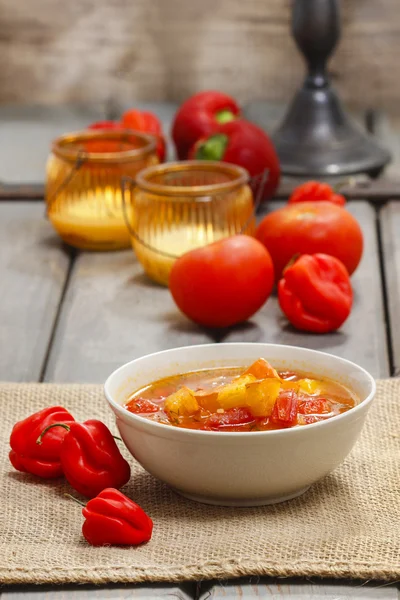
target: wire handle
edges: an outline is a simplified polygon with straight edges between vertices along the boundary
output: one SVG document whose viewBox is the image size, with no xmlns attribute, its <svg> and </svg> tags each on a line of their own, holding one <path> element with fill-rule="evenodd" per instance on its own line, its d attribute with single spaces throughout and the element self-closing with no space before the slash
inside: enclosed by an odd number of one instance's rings
<svg viewBox="0 0 400 600">
<path fill-rule="evenodd" d="M 124 176 L 121 179 L 122 210 L 125 223 L 131 236 L 143 246 L 147 249 L 165 257 L 175 259 L 179 257 L 178 255 L 174 255 L 149 245 L 146 241 L 142 239 L 132 226 L 128 215 L 126 193 L 129 185 L 131 189 L 136 183 L 132 177 Z M 265 188 L 268 178 L 269 170 L 265 169 L 262 173 L 249 179 L 249 184 L 252 190 L 254 199 L 254 205 L 251 214 L 240 230 L 236 235 L 244 234 L 255 217 L 262 200 Z"/>
<path fill-rule="evenodd" d="M 72 180 L 76 174 L 87 160 L 87 153 L 83 150 L 79 150 L 77 157 L 71 170 L 66 176 L 50 197 L 46 197 L 46 214 L 48 214 L 49 210 L 59 194 Z"/>
</svg>

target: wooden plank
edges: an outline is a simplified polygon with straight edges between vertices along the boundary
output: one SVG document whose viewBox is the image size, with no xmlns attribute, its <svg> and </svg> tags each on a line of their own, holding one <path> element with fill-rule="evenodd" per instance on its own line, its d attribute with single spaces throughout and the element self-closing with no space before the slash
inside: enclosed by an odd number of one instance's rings
<svg viewBox="0 0 400 600">
<path fill-rule="evenodd" d="M 392 199 L 400 199 L 400 181 L 390 180 L 385 178 L 381 178 L 377 180 L 368 180 L 359 175 L 356 179 L 351 179 L 349 183 L 341 188 L 341 192 L 346 196 L 348 200 L 366 200 L 378 205 Z M 0 185 L 0 201 L 5 200 L 43 200 L 45 191 L 43 182 L 42 184 L 24 184 Z M 275 199 L 282 199 L 286 200 L 290 195 L 298 182 L 283 179 L 275 195 Z M 171 146 L 169 148 L 169 159 L 174 159 L 174 152 Z"/>
<path fill-rule="evenodd" d="M 374 208 L 363 202 L 349 202 L 347 208 L 358 219 L 363 231 L 365 244 L 363 258 L 352 280 L 354 288 L 354 306 L 351 316 L 338 332 L 323 335 L 307 334 L 297 331 L 289 325 L 279 307 L 276 295 L 271 296 L 266 305 L 248 322 L 222 334 L 220 340 L 226 342 L 270 342 L 307 347 L 335 354 L 358 363 L 377 377 L 389 376 L 389 368 L 387 344 L 379 262 L 378 245 L 376 231 L 376 218 Z M 271 208 L 280 206 L 272 203 Z"/>
<path fill-rule="evenodd" d="M 0 49 L 3 61 L 0 77 L 0 101 L 5 102 L 39 102 L 56 104 L 72 100 L 84 102 L 100 99 L 118 98 L 142 100 L 149 98 L 180 100 L 199 89 L 222 89 L 236 96 L 242 101 L 260 97 L 275 101 L 287 101 L 301 82 L 304 70 L 303 62 L 290 35 L 290 1 L 230 0 L 228 11 L 225 4 L 207 0 L 201 3 L 178 0 L 151 2 L 147 0 L 126 1 L 90 0 L 57 5 L 44 0 L 30 0 L 29 15 L 17 9 L 13 0 L 1 0 Z M 345 100 L 365 107 L 398 105 L 399 85 L 395 76 L 400 45 L 398 10 L 398 0 L 365 0 L 361 2 L 341 2 L 342 38 L 330 66 L 336 86 Z"/>
<path fill-rule="evenodd" d="M 0 379 L 12 381 L 37 381 L 40 377 L 54 323 L 68 272 L 70 261 L 69 256 L 53 234 L 50 225 L 44 218 L 44 208 L 42 204 L 4 202 L 0 204 L 0 272 L 1 290 L 0 313 Z"/>
<path fill-rule="evenodd" d="M 360 222 L 365 236 L 365 247 L 363 259 L 353 278 L 355 298 L 353 313 L 340 331 L 322 336 L 298 332 L 288 325 L 279 308 L 276 296 L 271 297 L 267 303 L 249 322 L 224 332 L 211 333 L 193 324 L 178 312 L 167 290 L 148 281 L 130 251 L 113 254 L 82 254 L 76 261 L 59 322 L 45 375 L 47 381 L 101 381 L 117 366 L 128 360 L 147 353 L 178 346 L 211 341 L 226 342 L 242 341 L 257 342 L 264 341 L 309 347 L 334 353 L 359 363 L 377 377 L 389 375 L 387 344 L 385 329 L 374 209 L 366 203 L 349 203 L 348 208 Z"/>
<path fill-rule="evenodd" d="M 395 113 L 391 113 L 380 111 L 373 111 L 371 118 L 371 127 L 374 134 L 380 141 L 382 145 L 386 147 L 392 154 L 392 160 L 385 170 L 385 177 L 396 179 L 399 185 L 400 183 L 400 116 Z"/>
<path fill-rule="evenodd" d="M 134 586 L 132 585 L 124 585 L 92 586 L 80 585 L 82 586 L 37 586 L 7 587 L 0 591 L 0 596 L 1 600 L 114 600 L 123 600 L 175 598 L 177 600 L 190 600 L 195 597 L 195 584 L 187 583 L 179 587 L 173 584 L 151 584 Z"/>
<path fill-rule="evenodd" d="M 51 141 L 59 135 L 84 128 L 87 124 L 104 117 L 105 112 L 98 108 L 74 106 L 47 107 L 43 106 L 1 106 L 0 111 L 0 136 L 3 142 L 0 148 L 0 182 L 10 184 L 28 184 L 43 183 L 45 176 L 45 167 L 50 148 Z"/>
<path fill-rule="evenodd" d="M 310 581 L 305 582 L 301 580 L 273 580 L 266 578 L 251 578 L 250 580 L 242 579 L 235 581 L 221 582 L 214 585 L 202 584 L 202 591 L 199 600 L 237 599 L 248 600 L 259 598 L 267 598 L 271 600 L 279 600 L 283 598 L 293 598 L 300 600 L 318 599 L 325 600 L 399 600 L 398 589 L 395 585 L 382 585 L 375 583 L 345 582 L 332 580 L 321 581 L 317 583 Z"/>
<path fill-rule="evenodd" d="M 125 252 L 96 254 L 83 253 L 76 260 L 55 336 L 45 377 L 45 381 L 70 382 L 102 382 L 117 367 L 127 361 L 148 353 L 170 348 L 213 341 L 210 335 L 189 321 L 178 312 L 167 289 L 153 283 L 145 277 L 131 250 Z"/>
<path fill-rule="evenodd" d="M 382 209 L 380 214 L 381 236 L 383 251 L 383 260 L 385 276 L 390 327 L 391 331 L 392 363 L 393 361 L 393 376 L 400 376 L 400 204 L 395 202 L 390 202 Z"/>
</svg>

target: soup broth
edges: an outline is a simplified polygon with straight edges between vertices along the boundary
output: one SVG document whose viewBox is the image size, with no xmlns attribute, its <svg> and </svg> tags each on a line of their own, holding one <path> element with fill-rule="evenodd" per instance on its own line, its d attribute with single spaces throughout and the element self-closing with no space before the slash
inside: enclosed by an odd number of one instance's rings
<svg viewBox="0 0 400 600">
<path fill-rule="evenodd" d="M 128 400 L 125 406 L 127 410 L 156 422 L 172 426 L 192 429 L 225 432 L 230 431 L 243 432 L 273 430 L 310 424 L 333 417 L 354 407 L 358 402 L 356 395 L 343 385 L 328 379 L 320 379 L 295 371 L 276 371 L 265 359 L 260 359 L 248 367 L 226 367 L 189 372 L 158 380 L 136 391 Z"/>
</svg>

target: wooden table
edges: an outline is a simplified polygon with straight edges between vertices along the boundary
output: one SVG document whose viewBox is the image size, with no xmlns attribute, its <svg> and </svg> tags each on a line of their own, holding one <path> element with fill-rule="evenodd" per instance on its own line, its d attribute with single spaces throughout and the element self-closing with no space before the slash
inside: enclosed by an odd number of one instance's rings
<svg viewBox="0 0 400 600">
<path fill-rule="evenodd" d="M 0 209 L 0 379 L 12 381 L 79 382 L 102 382 L 113 369 L 128 360 L 154 351 L 192 344 L 244 341 L 251 342 L 276 342 L 319 349 L 356 361 L 377 377 L 400 375 L 400 203 L 390 199 L 400 187 L 389 183 L 379 182 L 365 189 L 372 202 L 359 198 L 348 203 L 348 208 L 359 220 L 365 236 L 365 250 L 361 265 L 354 276 L 355 303 L 352 315 L 339 332 L 323 336 L 301 334 L 292 329 L 281 315 L 274 297 L 246 324 L 218 333 L 199 328 L 177 312 L 167 290 L 152 283 L 145 277 L 132 252 L 102 253 L 75 252 L 62 245 L 44 216 L 44 206 L 40 199 L 43 186 L 43 170 L 49 139 L 59 131 L 78 128 L 98 115 L 75 109 L 55 109 L 51 112 L 34 109 L 22 111 L 6 109 L 0 115 L 0 127 L 3 143 L 0 153 L 0 177 L 2 181 Z M 244 580 L 162 585 L 92 586 L 70 586 L 52 589 L 42 587 L 0 588 L 1 600 L 33 600 L 145 598 L 175 597 L 182 599 L 240 598 L 309 598 L 398 599 L 398 587 L 376 583 L 254 578 Z M 394 149 L 400 140 L 382 119 L 376 126 L 376 131 L 390 133 L 386 138 Z M 3 139 L 16 131 L 20 134 L 19 145 L 10 147 Z M 167 121 L 173 109 L 164 106 L 164 116 Z M 280 205 L 282 201 L 271 203 L 268 210 Z M 22 152 L 25 163 L 17 160 Z M 21 198 L 22 189 L 29 197 Z M 396 162 L 391 175 L 397 172 Z"/>
</svg>

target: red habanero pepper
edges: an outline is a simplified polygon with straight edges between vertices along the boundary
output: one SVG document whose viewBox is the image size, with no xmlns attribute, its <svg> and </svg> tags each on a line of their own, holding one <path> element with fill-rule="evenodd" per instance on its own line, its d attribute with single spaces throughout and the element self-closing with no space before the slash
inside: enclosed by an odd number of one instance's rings
<svg viewBox="0 0 400 600">
<path fill-rule="evenodd" d="M 338 329 L 348 317 L 351 311 L 353 296 L 352 288 L 349 275 L 346 268 L 341 261 L 334 257 L 324 254 L 316 254 L 310 255 L 304 254 L 284 270 L 282 278 L 278 285 L 278 296 L 280 307 L 292 325 L 298 329 L 318 333 L 326 333 Z"/>
<path fill-rule="evenodd" d="M 228 95 L 217 91 L 202 91 L 188 98 L 180 107 L 176 113 L 172 128 L 172 136 L 176 149 L 177 155 L 180 160 L 187 159 L 190 151 L 193 146 L 199 139 L 209 135 L 214 131 L 218 125 L 235 119 L 240 116 L 240 108 L 234 99 Z"/>
<path fill-rule="evenodd" d="M 271 197 L 279 184 L 280 176 L 280 166 L 279 159 L 272 142 L 265 132 L 254 124 L 242 119 L 238 119 L 218 126 L 208 135 L 198 140 L 189 153 L 189 158 L 201 160 L 220 160 L 238 165 L 246 169 L 252 178 L 262 175 L 264 171 L 268 169 L 268 177 L 262 191 L 264 200 Z M 257 193 L 257 185 L 254 192 Z"/>
<path fill-rule="evenodd" d="M 112 488 L 106 488 L 95 497 L 89 501 L 82 511 L 85 521 L 82 527 L 82 532 L 88 543 L 95 546 L 112 545 L 138 545 L 150 540 L 153 528 L 153 523 L 150 517 L 145 513 L 141 507 L 116 489 Z"/>
<path fill-rule="evenodd" d="M 146 111 L 140 111 L 136 109 L 132 109 L 125 112 L 122 116 L 120 123 L 120 127 L 150 134 L 156 137 L 157 141 L 156 151 L 161 162 L 165 161 L 166 148 L 166 144 L 162 129 L 162 125 L 158 117 L 153 113 Z"/>
<path fill-rule="evenodd" d="M 28 472 L 43 478 L 57 478 L 63 474 L 60 458 L 61 445 L 67 433 L 63 428 L 53 428 L 40 446 L 36 442 L 41 432 L 49 425 L 60 422 L 70 425 L 75 419 L 64 407 L 57 406 L 44 409 L 31 415 L 15 424 L 10 437 L 11 450 L 9 456 L 11 462 L 15 469 L 24 472 Z"/>
<path fill-rule="evenodd" d="M 61 463 L 64 474 L 71 486 L 84 496 L 92 498 L 108 487 L 120 488 L 130 479 L 130 466 L 121 454 L 110 431 L 105 424 L 97 420 L 89 420 L 83 423 L 72 423 L 68 426 L 59 423 L 60 428 L 64 427 L 68 432 L 65 436 L 60 453 Z M 38 442 L 44 441 L 49 433 L 51 428 L 43 431 Z"/>
<path fill-rule="evenodd" d="M 345 206 L 346 200 L 344 196 L 336 193 L 334 189 L 328 184 L 316 181 L 308 181 L 294 188 L 288 202 L 290 204 L 302 202 L 317 201 L 328 201 L 340 206 Z"/>
</svg>

